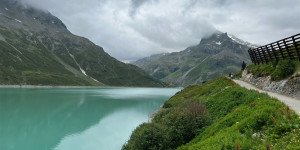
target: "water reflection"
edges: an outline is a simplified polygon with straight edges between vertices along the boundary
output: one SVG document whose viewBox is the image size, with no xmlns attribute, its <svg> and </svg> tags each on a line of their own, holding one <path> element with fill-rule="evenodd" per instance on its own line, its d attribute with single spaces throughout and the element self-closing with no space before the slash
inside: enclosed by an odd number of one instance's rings
<svg viewBox="0 0 300 150">
<path fill-rule="evenodd" d="M 56 150 L 71 150 L 75 149 L 80 150 L 92 150 L 101 149 L 105 150 L 116 149 L 120 149 L 125 142 L 129 139 L 129 136 L 123 136 L 128 135 L 131 131 L 141 123 L 141 121 L 146 122 L 147 120 L 145 115 L 141 114 L 138 112 L 125 110 L 123 111 L 119 111 L 108 116 L 102 119 L 99 123 L 80 133 L 74 134 L 70 136 L 65 137 L 55 149 Z"/>
<path fill-rule="evenodd" d="M 161 104 L 179 89 L 151 89 L 144 88 L 140 89 L 132 88 L 112 88 L 110 89 L 17 89 L 0 89 L 0 149 L 11 150 L 48 150 L 53 149 L 64 150 L 73 149 L 71 150 L 90 149 L 119 149 L 128 138 L 132 130 L 140 123 L 148 120 L 147 115 L 157 109 Z"/>
</svg>

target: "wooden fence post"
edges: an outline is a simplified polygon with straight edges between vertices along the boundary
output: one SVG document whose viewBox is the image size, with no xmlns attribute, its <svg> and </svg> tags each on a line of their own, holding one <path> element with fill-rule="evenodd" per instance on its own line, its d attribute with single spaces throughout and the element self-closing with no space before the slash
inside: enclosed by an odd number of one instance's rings
<svg viewBox="0 0 300 150">
<path fill-rule="evenodd" d="M 252 62 L 256 64 L 254 60 L 253 56 L 251 52 L 251 47 L 248 51 L 248 53 L 250 57 Z"/>
<path fill-rule="evenodd" d="M 285 58 L 280 45 L 279 42 L 280 41 L 277 41 L 277 45 L 282 56 L 282 60 L 283 59 Z"/>
<path fill-rule="evenodd" d="M 251 48 L 250 51 L 253 61 L 255 64 L 255 66 L 258 62 L 256 57 L 253 52 L 254 52 Z"/>
<path fill-rule="evenodd" d="M 261 63 L 263 63 L 264 62 L 260 52 L 260 51 L 259 47 L 257 50 Z"/>
<path fill-rule="evenodd" d="M 292 61 L 293 57 L 290 52 L 289 49 L 289 48 L 286 43 L 286 41 L 287 40 L 283 39 L 284 44 L 286 48 L 288 55 Z"/>
<path fill-rule="evenodd" d="M 279 61 L 277 57 L 277 55 L 273 46 L 273 44 L 271 44 L 271 48 L 277 62 Z"/>
<path fill-rule="evenodd" d="M 252 50 L 252 54 L 254 55 L 254 58 L 257 64 L 261 63 L 260 62 L 260 60 L 257 54 L 257 50 L 255 49 L 256 50 Z"/>
<path fill-rule="evenodd" d="M 262 53 L 266 63 L 268 63 L 268 58 L 267 60 L 266 54 L 263 48 L 261 46 L 260 48 L 262 51 Z"/>
<path fill-rule="evenodd" d="M 300 48 L 298 48 L 298 45 L 295 40 L 295 36 L 292 37 L 292 38 L 295 49 L 299 60 L 300 62 Z M 300 42 L 299 41 L 299 43 L 300 43 Z"/>
<path fill-rule="evenodd" d="M 273 59 L 271 54 L 268 48 L 268 45 L 265 46 L 266 51 L 268 54 L 270 61 L 271 63 Z"/>
</svg>

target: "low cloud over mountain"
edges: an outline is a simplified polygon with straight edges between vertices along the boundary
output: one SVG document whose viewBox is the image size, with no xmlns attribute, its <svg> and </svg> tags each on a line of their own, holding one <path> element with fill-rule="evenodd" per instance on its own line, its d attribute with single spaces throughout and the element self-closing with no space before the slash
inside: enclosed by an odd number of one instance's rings
<svg viewBox="0 0 300 150">
<path fill-rule="evenodd" d="M 300 0 L 294 0 L 287 1 L 283 0 L 268 0 L 264 1 L 256 0 L 182 0 L 93 0 L 86 1 L 76 0 L 53 0 L 49 1 L 39 0 L 19 0 L 25 3 L 38 7 L 44 10 L 48 10 L 53 14 L 62 19 L 73 33 L 87 37 L 96 43 L 104 47 L 107 52 L 120 60 L 127 61 L 134 60 L 157 53 L 176 51 L 180 50 L 190 45 L 195 45 L 199 42 L 201 38 L 212 34 L 216 29 L 222 31 L 231 33 L 238 36 L 247 41 L 258 44 L 266 44 L 277 39 L 283 38 L 299 32 L 300 26 L 299 16 L 300 12 Z"/>
</svg>

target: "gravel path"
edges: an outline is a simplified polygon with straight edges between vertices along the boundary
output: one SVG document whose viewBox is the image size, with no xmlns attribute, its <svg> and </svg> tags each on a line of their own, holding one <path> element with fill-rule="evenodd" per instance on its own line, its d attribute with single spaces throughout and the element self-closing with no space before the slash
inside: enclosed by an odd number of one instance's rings
<svg viewBox="0 0 300 150">
<path fill-rule="evenodd" d="M 240 80 L 234 80 L 234 82 L 235 82 L 241 86 L 242 87 L 244 87 L 248 89 L 252 89 L 260 92 L 261 93 L 266 93 L 270 96 L 275 98 L 279 100 L 287 105 L 292 109 L 300 116 L 300 100 L 298 99 L 297 99 L 290 97 L 286 96 L 276 93 L 265 91 L 262 90 L 257 88 L 251 84 L 248 83 Z"/>
</svg>

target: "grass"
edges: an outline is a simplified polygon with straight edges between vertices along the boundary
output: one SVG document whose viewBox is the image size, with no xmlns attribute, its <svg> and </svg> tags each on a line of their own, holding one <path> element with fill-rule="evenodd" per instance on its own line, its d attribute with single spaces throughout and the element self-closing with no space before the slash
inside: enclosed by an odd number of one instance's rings
<svg viewBox="0 0 300 150">
<path fill-rule="evenodd" d="M 191 141 L 184 141 L 176 145 L 182 145 L 176 148 L 182 150 L 192 149 L 201 149 L 205 150 L 210 149 L 234 149 L 238 147 L 241 149 L 266 149 L 267 144 L 272 149 L 300 149 L 299 135 L 300 129 L 300 120 L 297 115 L 281 102 L 264 94 L 262 94 L 252 90 L 248 90 L 237 85 L 230 80 L 224 77 L 220 77 L 200 85 L 189 86 L 181 91 L 164 103 L 164 111 L 157 114 L 154 119 L 154 122 L 143 125 L 136 129 L 133 133 L 137 132 L 142 136 L 152 137 L 151 136 L 155 130 L 149 130 L 149 132 L 140 132 L 144 127 L 142 126 L 154 126 L 150 124 L 155 124 L 159 126 L 161 122 L 168 120 L 168 116 L 175 112 L 172 110 L 187 108 L 186 104 L 191 101 L 200 103 L 204 105 L 209 117 L 209 123 L 199 127 L 196 131 Z M 128 142 L 131 144 L 137 142 L 132 136 Z M 164 127 L 166 129 L 177 123 L 175 121 Z M 141 142 L 147 142 L 151 144 L 151 142 L 144 139 L 138 141 Z M 164 141 L 168 139 L 160 137 L 158 141 Z M 165 143 L 158 142 L 157 145 L 164 145 Z M 179 130 L 186 127 L 184 126 L 177 129 Z M 158 146 L 156 149 L 160 149 Z M 173 146 L 171 149 L 175 149 Z"/>
<path fill-rule="evenodd" d="M 269 76 L 270 75 L 272 80 L 277 81 L 282 80 L 286 78 L 290 77 L 294 74 L 298 72 L 300 72 L 300 65 L 299 61 L 285 60 L 281 60 L 278 62 L 274 61 L 274 62 L 266 64 L 261 64 L 257 65 L 251 64 L 247 67 L 248 72 L 252 73 L 254 76 L 259 77 Z"/>
<path fill-rule="evenodd" d="M 295 76 L 296 76 L 300 74 L 300 61 L 297 61 L 296 64 L 296 70 L 294 74 L 292 75 Z"/>
</svg>

